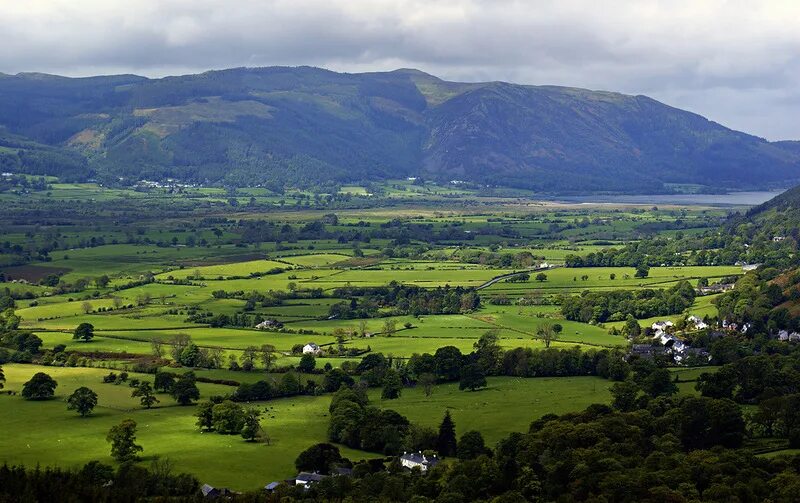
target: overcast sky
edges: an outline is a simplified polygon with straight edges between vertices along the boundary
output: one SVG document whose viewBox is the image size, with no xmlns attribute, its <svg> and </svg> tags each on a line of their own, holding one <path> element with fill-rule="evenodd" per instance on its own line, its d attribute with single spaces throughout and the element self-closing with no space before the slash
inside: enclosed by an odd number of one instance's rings
<svg viewBox="0 0 800 503">
<path fill-rule="evenodd" d="M 556 84 L 648 95 L 674 106 L 694 111 L 725 125 L 770 139 L 800 139 L 800 1 L 646 0 L 615 1 L 389 0 L 4 0 L 0 9 L 0 72 L 38 71 L 73 76 L 119 73 L 134 73 L 154 77 L 241 66 L 312 65 L 343 71 L 389 70 L 411 66 L 447 79 L 470 81 L 499 80 L 529 84 Z"/>
</svg>

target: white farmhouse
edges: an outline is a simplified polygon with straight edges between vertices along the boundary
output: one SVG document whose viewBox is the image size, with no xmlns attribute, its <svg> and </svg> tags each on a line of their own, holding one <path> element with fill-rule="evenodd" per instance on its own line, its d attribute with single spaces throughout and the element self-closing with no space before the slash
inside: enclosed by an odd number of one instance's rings
<svg viewBox="0 0 800 503">
<path fill-rule="evenodd" d="M 303 347 L 303 354 L 312 354 L 316 355 L 321 353 L 321 348 L 316 344 L 312 342 L 307 344 Z"/>
<path fill-rule="evenodd" d="M 429 457 L 421 453 L 421 451 L 416 453 L 405 453 L 400 457 L 401 465 L 406 468 L 410 469 L 417 468 L 424 472 L 436 465 L 439 461 L 435 455 Z"/>
<path fill-rule="evenodd" d="M 701 330 L 707 328 L 708 326 L 702 319 L 697 316 L 693 315 L 692 315 L 687 318 L 687 322 L 693 325 L 697 330 Z"/>
<path fill-rule="evenodd" d="M 668 328 L 673 326 L 673 322 L 667 320 L 665 321 L 659 321 L 652 324 L 651 328 L 658 334 L 667 330 Z"/>
</svg>

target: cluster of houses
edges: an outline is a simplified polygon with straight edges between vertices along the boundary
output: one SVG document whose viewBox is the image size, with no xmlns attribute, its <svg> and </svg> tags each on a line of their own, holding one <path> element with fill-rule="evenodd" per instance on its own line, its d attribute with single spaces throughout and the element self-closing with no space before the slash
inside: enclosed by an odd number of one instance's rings
<svg viewBox="0 0 800 503">
<path fill-rule="evenodd" d="M 186 188 L 198 187 L 198 185 L 194 184 L 183 183 L 171 178 L 167 178 L 167 179 L 163 181 L 141 180 L 136 183 L 134 187 L 145 188 L 163 188 L 167 189 Z"/>
<path fill-rule="evenodd" d="M 752 323 L 745 323 L 740 325 L 737 323 L 729 321 L 725 318 L 722 322 L 722 328 L 729 331 L 737 331 L 743 333 L 741 334 L 746 334 L 751 327 L 752 327 Z"/>
<path fill-rule="evenodd" d="M 280 482 L 276 481 L 269 483 L 263 489 L 268 492 L 274 492 L 282 483 L 292 486 L 299 486 L 305 489 L 309 488 L 315 484 L 329 477 L 346 476 L 352 476 L 352 469 L 344 467 L 340 467 L 333 470 L 330 475 L 326 475 L 314 472 L 300 472 L 295 477 Z M 435 466 L 439 463 L 439 458 L 435 455 L 427 455 L 420 451 L 416 452 L 404 452 L 399 459 L 402 466 L 408 470 L 417 469 L 424 473 Z M 201 492 L 204 497 L 209 499 L 224 498 L 232 497 L 236 493 L 226 488 L 216 488 L 205 483 L 201 488 Z"/>
<path fill-rule="evenodd" d="M 671 357 L 675 362 L 679 364 L 686 361 L 691 358 L 708 361 L 710 360 L 710 355 L 705 348 L 698 348 L 692 347 L 670 332 L 674 325 L 672 321 L 666 320 L 656 322 L 652 324 L 651 328 L 653 332 L 653 340 L 660 342 L 660 346 L 654 346 L 650 344 L 634 344 L 631 349 L 630 354 L 646 358 L 652 358 L 658 356 L 662 356 Z M 698 317 L 693 315 L 687 318 L 687 324 L 692 325 L 695 329 L 700 330 L 708 328 L 708 324 Z"/>
<path fill-rule="evenodd" d="M 654 322 L 651 326 L 653 340 L 658 341 L 661 345 L 643 344 L 633 344 L 629 354 L 646 358 L 651 358 L 657 356 L 671 357 L 678 364 L 686 362 L 687 358 L 694 357 L 701 360 L 710 360 L 710 355 L 705 348 L 694 348 L 687 344 L 673 333 L 674 322 L 667 320 Z M 737 323 L 724 319 L 721 323 L 722 330 L 713 331 L 708 335 L 713 339 L 722 337 L 733 332 L 745 334 L 753 327 L 752 323 Z M 777 339 L 783 342 L 800 342 L 800 331 L 779 330 L 775 335 Z M 712 327 L 698 316 L 691 315 L 686 320 L 689 327 L 699 331 Z"/>
<path fill-rule="evenodd" d="M 778 340 L 786 342 L 800 342 L 800 333 L 794 331 L 790 332 L 786 330 L 780 330 L 777 335 L 778 336 Z"/>
<path fill-rule="evenodd" d="M 722 293 L 734 289 L 734 283 L 717 283 L 711 285 L 699 287 L 697 290 L 701 295 L 708 295 Z"/>
</svg>

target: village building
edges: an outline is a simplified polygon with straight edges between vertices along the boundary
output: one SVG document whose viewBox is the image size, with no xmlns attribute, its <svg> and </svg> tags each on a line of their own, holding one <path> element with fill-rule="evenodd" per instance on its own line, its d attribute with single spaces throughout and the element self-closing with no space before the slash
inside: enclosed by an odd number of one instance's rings
<svg viewBox="0 0 800 503">
<path fill-rule="evenodd" d="M 323 480 L 327 476 L 316 473 L 304 472 L 300 472 L 295 478 L 295 485 L 302 486 L 306 488 L 310 487 L 313 484 Z"/>
<path fill-rule="evenodd" d="M 693 325 L 694 325 L 695 329 L 700 330 L 707 328 L 708 328 L 708 324 L 705 323 L 702 319 L 697 316 L 693 315 L 692 315 L 687 318 L 687 322 Z"/>
<path fill-rule="evenodd" d="M 312 342 L 307 344 L 303 347 L 303 354 L 311 354 L 316 355 L 320 354 L 322 350 L 321 349 L 318 345 Z"/>
<path fill-rule="evenodd" d="M 734 284 L 726 283 L 716 283 L 718 284 L 709 285 L 704 287 L 700 287 L 698 290 L 702 295 L 706 295 L 726 292 L 734 288 Z"/>
<path fill-rule="evenodd" d="M 282 328 L 284 324 L 274 319 L 269 319 L 263 321 L 255 326 L 256 329 L 264 330 Z"/>
<path fill-rule="evenodd" d="M 226 488 L 216 488 L 208 484 L 203 484 L 200 490 L 203 497 L 211 499 L 216 498 L 228 496 L 234 493 Z"/>
<path fill-rule="evenodd" d="M 652 324 L 651 328 L 656 332 L 666 331 L 666 330 L 674 325 L 672 321 L 667 320 L 665 321 L 659 321 Z"/>
<path fill-rule="evenodd" d="M 431 456 L 427 456 L 420 451 L 420 452 L 405 453 L 400 457 L 401 465 L 406 468 L 410 469 L 417 468 L 424 472 L 438 464 L 439 460 L 435 455 Z"/>
<path fill-rule="evenodd" d="M 665 354 L 665 348 L 661 346 L 654 346 L 650 344 L 633 344 L 628 354 L 628 358 L 636 356 L 635 357 L 646 359 L 651 359 Z"/>
</svg>

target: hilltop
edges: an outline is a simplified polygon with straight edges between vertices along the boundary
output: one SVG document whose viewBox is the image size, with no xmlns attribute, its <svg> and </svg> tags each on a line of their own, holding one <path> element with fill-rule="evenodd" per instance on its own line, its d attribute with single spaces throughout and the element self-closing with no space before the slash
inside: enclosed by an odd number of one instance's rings
<svg viewBox="0 0 800 503">
<path fill-rule="evenodd" d="M 442 182 L 453 180 L 555 193 L 601 191 L 651 193 L 670 191 L 670 184 L 695 184 L 718 190 L 765 187 L 800 179 L 800 149 L 797 142 L 772 142 L 726 128 L 698 115 L 665 105 L 648 97 L 564 87 L 519 85 L 500 82 L 472 83 L 449 82 L 416 70 L 349 74 L 308 67 L 240 68 L 158 79 L 128 75 L 70 78 L 33 73 L 0 76 L 0 166 L 17 171 L 52 174 L 68 179 L 98 178 L 111 183 L 171 177 L 194 182 L 237 185 L 312 186 L 419 176 Z M 37 151 L 38 164 L 25 160 Z"/>
</svg>

